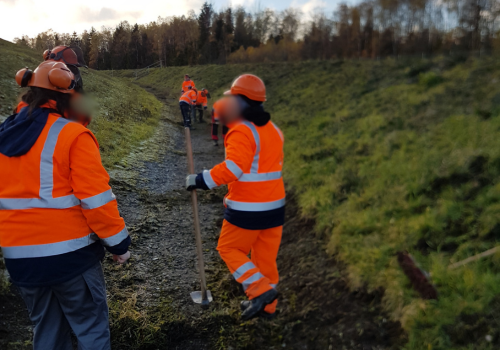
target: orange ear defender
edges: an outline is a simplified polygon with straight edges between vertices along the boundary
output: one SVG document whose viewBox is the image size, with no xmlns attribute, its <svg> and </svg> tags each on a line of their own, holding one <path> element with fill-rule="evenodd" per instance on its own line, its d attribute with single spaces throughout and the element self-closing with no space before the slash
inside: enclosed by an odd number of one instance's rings
<svg viewBox="0 0 500 350">
<path fill-rule="evenodd" d="M 75 85 L 74 75 L 63 62 L 45 61 L 40 64 L 33 72 L 26 68 L 19 70 L 16 75 L 16 82 L 22 87 L 30 86 L 43 88 L 64 93 L 72 93 Z"/>
<path fill-rule="evenodd" d="M 22 87 L 27 87 L 30 80 L 31 80 L 33 73 L 32 71 L 27 68 L 24 68 L 17 72 L 16 77 L 16 82 Z"/>
</svg>

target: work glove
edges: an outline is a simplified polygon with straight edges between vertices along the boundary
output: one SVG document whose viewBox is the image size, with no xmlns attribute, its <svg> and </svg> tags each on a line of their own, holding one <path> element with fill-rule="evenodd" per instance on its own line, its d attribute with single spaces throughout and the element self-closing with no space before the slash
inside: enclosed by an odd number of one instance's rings
<svg viewBox="0 0 500 350">
<path fill-rule="evenodd" d="M 114 261 L 119 263 L 120 264 L 124 264 L 130 257 L 130 253 L 128 250 L 125 254 L 121 255 L 113 255 L 113 259 Z"/>
<path fill-rule="evenodd" d="M 197 189 L 196 183 L 196 179 L 197 175 L 195 174 L 191 174 L 186 177 L 186 188 L 189 192 L 190 191 Z"/>
</svg>

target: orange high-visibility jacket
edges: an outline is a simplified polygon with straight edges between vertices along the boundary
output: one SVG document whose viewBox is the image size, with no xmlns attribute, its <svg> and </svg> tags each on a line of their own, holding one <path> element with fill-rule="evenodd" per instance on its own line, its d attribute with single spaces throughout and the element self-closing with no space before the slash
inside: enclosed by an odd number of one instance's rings
<svg viewBox="0 0 500 350">
<path fill-rule="evenodd" d="M 110 247 L 117 246 L 129 237 L 124 221 L 119 214 L 115 197 L 108 183 L 110 178 L 102 165 L 97 141 L 90 130 L 55 113 L 49 113 L 46 125 L 32 147 L 26 154 L 16 157 L 8 157 L 0 153 L 0 245 L 5 259 L 27 259 L 53 257 L 76 251 L 99 241 L 105 246 Z M 49 102 L 44 108 L 52 108 Z"/>
<path fill-rule="evenodd" d="M 193 90 L 190 90 L 186 92 L 180 97 L 179 102 L 184 102 L 190 105 L 196 105 L 197 101 L 197 92 Z"/>
<path fill-rule="evenodd" d="M 193 81 L 191 80 L 187 80 L 189 81 L 184 81 L 182 84 L 182 90 L 181 90 L 183 93 L 188 91 L 190 86 L 192 90 L 193 89 L 195 88 L 195 85 Z"/>
<path fill-rule="evenodd" d="M 219 106 L 221 102 L 220 101 L 222 100 L 217 100 L 217 101 L 213 103 L 212 110 L 212 123 L 217 124 L 219 124 L 220 117 L 219 116 L 219 111 L 218 113 Z"/>
<path fill-rule="evenodd" d="M 228 183 L 228 193 L 224 200 L 226 208 L 225 217 L 230 223 L 243 228 L 256 229 L 265 229 L 282 225 L 284 220 L 285 190 L 282 177 L 284 136 L 280 129 L 272 122 L 260 127 L 248 121 L 242 121 L 230 126 L 225 140 L 226 154 L 226 160 L 214 167 L 210 171 L 206 170 L 201 174 L 206 185 L 209 189 Z"/>
<path fill-rule="evenodd" d="M 203 96 L 201 91 L 198 91 L 197 95 L 197 99 L 196 103 L 197 105 L 201 105 L 206 108 L 208 103 L 207 96 Z"/>
</svg>

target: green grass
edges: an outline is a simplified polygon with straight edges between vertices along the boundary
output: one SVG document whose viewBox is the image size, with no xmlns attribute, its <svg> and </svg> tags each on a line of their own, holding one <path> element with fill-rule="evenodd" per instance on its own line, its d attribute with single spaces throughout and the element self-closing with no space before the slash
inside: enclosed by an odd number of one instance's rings
<svg viewBox="0 0 500 350">
<path fill-rule="evenodd" d="M 12 114 L 12 111 L 15 106 L 16 99 L 20 92 L 20 89 L 15 80 L 15 75 L 17 71 L 25 67 L 35 68 L 42 60 L 42 55 L 35 52 L 28 48 L 23 48 L 4 40 L 0 39 L 0 117 Z"/>
<path fill-rule="evenodd" d="M 83 69 L 82 74 L 85 89 L 95 100 L 96 108 L 90 128 L 95 134 L 100 144 L 104 165 L 109 168 L 118 163 L 139 142 L 152 135 L 161 113 L 161 103 L 151 94 L 126 79 L 112 78 L 105 72 Z M 0 39 L 0 116 L 10 115 L 17 102 L 17 98 L 21 91 L 14 79 L 16 71 L 26 66 L 34 70 L 42 59 L 40 54 L 30 49 L 21 47 Z"/>
<path fill-rule="evenodd" d="M 500 308 L 500 255 L 486 258 L 453 271 L 446 270 L 449 264 L 496 246 L 500 240 L 500 61 L 494 58 L 466 61 L 440 58 L 431 61 L 342 61 L 190 67 L 176 67 L 153 70 L 150 75 L 139 80 L 140 84 L 154 89 L 168 97 L 177 98 L 183 74 L 190 73 L 197 86 L 209 88 L 214 98 L 220 96 L 238 74 L 250 71 L 261 76 L 268 87 L 267 109 L 286 135 L 285 179 L 298 195 L 303 215 L 315 219 L 317 232 L 326 236 L 329 251 L 347 263 L 351 285 L 354 289 L 366 284 L 370 289 L 385 288 L 384 305 L 393 318 L 401 321 L 410 336 L 406 349 L 494 349 L 500 344 L 500 319 L 497 315 Z M 439 291 L 439 301 L 422 301 L 410 287 L 396 260 L 395 253 L 407 249 L 432 276 Z M 131 72 L 121 72 L 125 76 L 131 76 Z"/>
</svg>

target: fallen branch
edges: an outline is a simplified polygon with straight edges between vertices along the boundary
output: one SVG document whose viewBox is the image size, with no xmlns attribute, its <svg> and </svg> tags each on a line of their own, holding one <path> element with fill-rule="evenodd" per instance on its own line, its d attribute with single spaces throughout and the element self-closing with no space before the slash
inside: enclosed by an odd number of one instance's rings
<svg viewBox="0 0 500 350">
<path fill-rule="evenodd" d="M 471 262 L 475 261 L 480 259 L 494 254 L 498 252 L 500 252 L 500 246 L 498 246 L 493 248 L 479 254 L 472 256 L 468 258 L 452 264 L 448 266 L 448 269 L 452 270 Z"/>
</svg>

